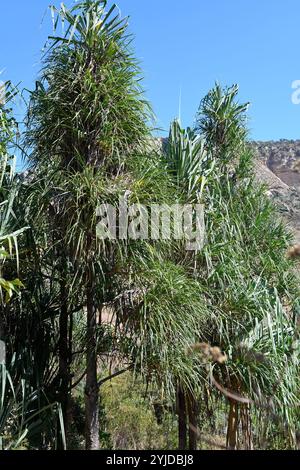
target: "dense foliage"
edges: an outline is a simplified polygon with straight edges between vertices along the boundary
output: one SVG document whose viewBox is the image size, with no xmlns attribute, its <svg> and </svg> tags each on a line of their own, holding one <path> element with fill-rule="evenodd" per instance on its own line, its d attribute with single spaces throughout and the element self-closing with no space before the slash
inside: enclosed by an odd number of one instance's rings
<svg viewBox="0 0 300 470">
<path fill-rule="evenodd" d="M 6 344 L 6 358 L 0 366 L 0 435 L 3 448 L 51 449 L 64 448 L 214 448 L 218 446 L 230 448 L 296 448 L 299 414 L 299 280 L 294 261 L 285 256 L 292 239 L 266 194 L 266 189 L 256 182 L 253 170 L 253 157 L 247 143 L 246 106 L 237 102 L 238 86 L 223 89 L 218 83 L 200 103 L 194 128 L 182 129 L 178 121 L 172 122 L 168 140 L 163 143 L 151 137 L 151 106 L 144 100 L 140 84 L 141 72 L 132 51 L 127 19 L 121 19 L 114 5 L 109 10 L 105 1 L 91 0 L 78 3 L 72 8 L 51 9 L 55 35 L 49 38 L 39 79 L 28 100 L 28 110 L 20 145 L 28 157 L 28 171 L 23 175 L 14 175 L 11 156 L 19 132 L 6 102 L 0 105 L 0 147 L 1 169 L 0 189 L 1 289 L 0 337 Z M 96 236 L 99 203 L 118 206 L 120 199 L 130 204 L 141 203 L 149 209 L 152 204 L 203 204 L 205 212 L 206 235 L 203 249 L 187 251 L 183 240 L 151 239 L 102 239 Z M 62 22 L 64 26 L 63 34 L 58 33 Z"/>
</svg>

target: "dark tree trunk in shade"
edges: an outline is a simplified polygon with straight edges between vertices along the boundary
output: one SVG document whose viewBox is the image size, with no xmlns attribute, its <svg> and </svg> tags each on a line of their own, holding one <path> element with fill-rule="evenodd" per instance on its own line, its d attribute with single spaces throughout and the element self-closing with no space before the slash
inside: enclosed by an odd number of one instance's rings
<svg viewBox="0 0 300 470">
<path fill-rule="evenodd" d="M 189 450 L 197 450 L 198 432 L 198 405 L 196 399 L 191 394 L 188 399 L 188 408 L 189 430 Z"/>
<path fill-rule="evenodd" d="M 178 386 L 177 397 L 178 422 L 178 441 L 179 445 L 178 446 L 179 450 L 186 450 L 187 448 L 187 416 L 186 403 L 186 399 L 184 391 L 180 385 Z"/>
<path fill-rule="evenodd" d="M 65 281 L 62 281 L 60 285 L 60 299 L 61 307 L 59 321 L 59 374 L 60 382 L 59 399 L 62 409 L 65 437 L 66 435 L 66 442 L 68 437 L 70 424 L 70 378 L 71 377 L 70 370 L 70 356 L 71 354 L 69 350 L 69 330 L 68 328 L 69 318 L 67 300 L 67 289 Z M 63 444 L 61 437 L 58 441 L 59 443 L 59 449 Z M 61 433 L 60 425 L 58 426 L 59 433 Z"/>
<path fill-rule="evenodd" d="M 85 401 L 86 425 L 86 450 L 95 450 L 99 449 L 99 406 L 97 376 L 96 326 L 97 327 L 96 311 L 94 295 L 94 288 L 92 267 L 90 267 L 88 275 L 88 282 L 86 291 L 87 303 L 87 335 L 86 339 L 87 349 L 87 356 L 86 365 L 87 369 L 86 374 Z"/>
</svg>

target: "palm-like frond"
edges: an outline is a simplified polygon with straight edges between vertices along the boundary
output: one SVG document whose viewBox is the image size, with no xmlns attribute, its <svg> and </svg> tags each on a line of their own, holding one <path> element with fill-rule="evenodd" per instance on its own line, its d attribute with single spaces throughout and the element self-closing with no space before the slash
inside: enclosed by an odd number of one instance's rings
<svg viewBox="0 0 300 470">
<path fill-rule="evenodd" d="M 99 167 L 105 165 L 111 170 L 116 171 L 132 147 L 141 146 L 149 134 L 148 125 L 151 118 L 150 106 L 143 98 L 140 83 L 140 69 L 131 51 L 130 40 L 126 35 L 127 21 L 120 19 L 118 15 L 111 19 L 117 7 L 113 7 L 109 12 L 105 12 L 105 2 L 86 2 L 68 10 L 63 4 L 60 10 L 53 10 L 56 30 L 60 19 L 65 25 L 64 37 L 52 37 L 45 58 L 45 65 L 35 91 L 31 93 L 28 121 L 30 131 L 27 134 L 27 145 L 35 150 L 31 156 L 31 163 L 49 164 L 49 155 L 52 163 L 56 162 L 79 171 L 87 164 Z"/>
<path fill-rule="evenodd" d="M 237 103 L 237 97 L 239 88 L 236 84 L 231 87 L 222 89 L 221 85 L 217 84 L 215 86 L 200 103 L 199 109 L 196 117 L 195 132 L 203 136 L 209 149 L 215 153 L 215 156 L 226 162 L 235 157 L 234 153 L 238 151 L 240 146 L 244 144 L 247 133 L 246 126 L 246 112 L 250 103 L 242 104 Z"/>
<path fill-rule="evenodd" d="M 170 171 L 174 178 L 178 187 L 183 190 L 186 200 L 200 200 L 208 177 L 213 170 L 214 164 L 205 148 L 205 144 L 203 139 L 195 134 L 189 127 L 187 130 L 182 129 L 178 121 L 174 121 L 171 125 L 169 137 L 166 152 L 167 163 Z"/>
</svg>

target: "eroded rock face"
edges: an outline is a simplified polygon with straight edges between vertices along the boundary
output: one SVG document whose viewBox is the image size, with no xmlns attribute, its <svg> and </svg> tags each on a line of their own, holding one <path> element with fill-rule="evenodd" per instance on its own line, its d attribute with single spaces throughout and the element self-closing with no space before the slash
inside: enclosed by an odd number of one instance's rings
<svg viewBox="0 0 300 470">
<path fill-rule="evenodd" d="M 293 187 L 300 192 L 300 140 L 295 141 L 283 139 L 279 141 L 257 142 L 253 142 L 253 146 L 260 160 L 276 175 L 286 184 Z"/>
<path fill-rule="evenodd" d="M 269 194 L 272 199 L 293 233 L 296 242 L 300 243 L 300 141 L 280 140 L 281 141 L 255 142 L 252 143 L 256 156 L 255 172 L 257 180 L 267 185 L 269 189 Z"/>
</svg>

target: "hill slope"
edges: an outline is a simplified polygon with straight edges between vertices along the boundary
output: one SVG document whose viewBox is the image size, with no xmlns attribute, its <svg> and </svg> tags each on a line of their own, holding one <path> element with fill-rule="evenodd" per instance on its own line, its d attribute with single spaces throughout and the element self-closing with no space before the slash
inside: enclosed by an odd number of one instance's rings
<svg viewBox="0 0 300 470">
<path fill-rule="evenodd" d="M 276 204 L 280 212 L 288 224 L 295 236 L 295 242 L 300 243 L 300 147 L 300 141 L 295 141 L 281 140 L 277 142 L 252 142 L 257 159 L 255 165 L 257 180 L 269 186 L 269 194 Z"/>
</svg>

